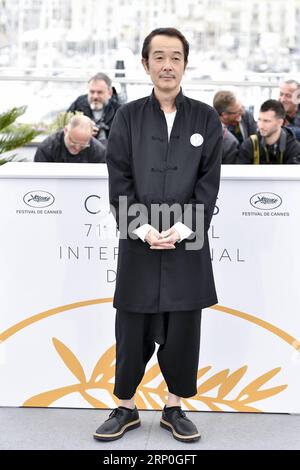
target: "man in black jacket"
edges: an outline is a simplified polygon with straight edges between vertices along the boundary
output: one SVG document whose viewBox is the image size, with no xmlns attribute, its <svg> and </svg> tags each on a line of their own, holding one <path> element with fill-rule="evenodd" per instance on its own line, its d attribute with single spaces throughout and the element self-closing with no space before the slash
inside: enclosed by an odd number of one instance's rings
<svg viewBox="0 0 300 470">
<path fill-rule="evenodd" d="M 154 86 L 153 94 L 122 106 L 116 114 L 108 141 L 107 158 L 111 207 L 115 215 L 120 234 L 117 275 L 114 305 L 116 309 L 116 368 L 114 394 L 120 399 L 120 405 L 96 431 L 94 437 L 102 441 L 118 439 L 126 432 L 141 425 L 134 401 L 135 392 L 144 374 L 146 365 L 155 351 L 155 342 L 160 345 L 157 354 L 159 365 L 168 388 L 167 399 L 160 422 L 161 426 L 171 432 L 176 439 L 185 442 L 197 441 L 200 437 L 198 430 L 181 409 L 181 396 L 186 398 L 196 396 L 200 340 L 201 309 L 217 303 L 207 232 L 213 213 L 219 186 L 222 145 L 222 128 L 217 114 L 210 106 L 183 95 L 180 85 L 188 60 L 189 44 L 183 35 L 175 28 L 161 28 L 153 31 L 145 39 L 142 51 L 142 63 Z M 183 211 L 183 218 L 175 209 L 168 221 L 163 210 L 175 206 Z M 157 219 L 152 212 L 159 207 L 163 211 Z M 203 217 L 197 220 L 198 211 Z M 203 240 L 198 244 L 197 236 Z"/>
<path fill-rule="evenodd" d="M 239 148 L 239 143 L 232 133 L 228 131 L 228 130 L 225 126 L 221 126 L 223 127 L 223 145 L 222 160 L 222 164 L 236 164 Z"/>
<path fill-rule="evenodd" d="M 53 162 L 76 163 L 105 163 L 105 148 L 102 143 L 93 137 L 92 138 L 93 126 L 92 120 L 85 116 L 79 115 L 71 118 L 70 122 L 64 129 L 46 138 L 39 146 L 36 152 L 34 159 L 35 162 Z"/>
<path fill-rule="evenodd" d="M 263 103 L 260 110 L 258 121 L 258 127 L 259 131 L 255 134 L 251 135 L 240 147 L 237 163 L 242 164 L 300 164 L 300 144 L 296 139 L 292 131 L 288 128 L 282 128 L 285 118 L 285 111 L 282 104 L 279 101 L 270 99 Z"/>
<path fill-rule="evenodd" d="M 223 126 L 227 128 L 234 136 L 240 144 L 250 136 L 248 135 L 254 134 L 257 129 L 256 123 L 251 113 L 245 110 L 242 104 L 231 91 L 221 90 L 215 94 L 213 101 L 213 105 L 220 117 Z"/>
<path fill-rule="evenodd" d="M 78 111 L 89 117 L 94 123 L 93 132 L 93 136 L 99 140 L 105 145 L 107 144 L 107 140 L 112 122 L 116 112 L 120 105 L 116 91 L 112 84 L 111 80 L 105 73 L 97 73 L 88 81 L 88 94 L 81 95 L 71 104 L 67 111 L 70 112 L 74 112 Z"/>
<path fill-rule="evenodd" d="M 300 87 L 300 83 L 295 80 L 285 80 L 280 86 L 279 96 L 279 100 L 282 104 L 285 110 L 286 114 L 284 126 L 291 128 L 294 133 L 298 141 L 300 141 L 300 107 L 299 103 Z"/>
</svg>

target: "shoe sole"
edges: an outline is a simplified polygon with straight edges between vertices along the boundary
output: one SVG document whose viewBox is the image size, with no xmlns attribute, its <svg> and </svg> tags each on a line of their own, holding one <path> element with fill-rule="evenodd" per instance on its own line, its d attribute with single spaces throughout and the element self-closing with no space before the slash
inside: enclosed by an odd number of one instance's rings
<svg viewBox="0 0 300 470">
<path fill-rule="evenodd" d="M 141 422 L 140 420 L 136 420 L 125 425 L 123 427 L 118 433 L 112 434 L 100 434 L 94 433 L 93 437 L 97 440 L 102 441 L 111 441 L 119 439 L 127 432 L 131 430 L 135 429 L 141 426 Z"/>
<path fill-rule="evenodd" d="M 165 422 L 162 418 L 160 421 L 160 426 L 165 429 L 172 433 L 173 437 L 177 440 L 183 442 L 198 442 L 201 437 L 202 436 L 198 433 L 191 436 L 187 436 L 181 435 L 177 433 L 172 425 L 166 421 Z"/>
</svg>

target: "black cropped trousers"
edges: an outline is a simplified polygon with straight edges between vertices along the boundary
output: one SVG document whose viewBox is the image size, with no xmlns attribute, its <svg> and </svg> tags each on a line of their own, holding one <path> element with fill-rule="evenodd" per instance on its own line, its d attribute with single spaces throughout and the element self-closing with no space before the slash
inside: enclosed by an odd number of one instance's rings
<svg viewBox="0 0 300 470">
<path fill-rule="evenodd" d="M 197 376 L 199 359 L 201 320 L 201 310 L 154 313 L 139 313 L 117 310 L 115 327 L 116 341 L 116 365 L 114 393 L 119 399 L 128 400 L 133 397 L 144 375 L 146 366 L 155 351 L 155 343 L 159 344 L 157 357 L 161 372 L 167 384 L 169 392 L 183 398 L 188 398 L 197 394 Z"/>
</svg>

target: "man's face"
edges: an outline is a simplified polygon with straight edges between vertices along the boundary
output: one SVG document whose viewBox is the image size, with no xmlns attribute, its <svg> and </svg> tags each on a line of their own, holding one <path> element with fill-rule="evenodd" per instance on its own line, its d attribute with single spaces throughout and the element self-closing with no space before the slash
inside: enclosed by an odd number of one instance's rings
<svg viewBox="0 0 300 470">
<path fill-rule="evenodd" d="M 150 76 L 155 88 L 159 91 L 170 92 L 178 90 L 179 92 L 180 85 L 185 69 L 184 54 L 183 45 L 179 38 L 160 35 L 158 35 L 153 37 L 150 44 L 148 61 L 142 59 L 143 65 L 146 71 Z"/>
<path fill-rule="evenodd" d="M 65 127 L 64 130 L 64 142 L 68 150 L 72 155 L 76 155 L 80 153 L 84 149 L 90 147 L 90 142 L 92 135 L 92 130 L 86 128 L 76 127 L 72 129 Z"/>
<path fill-rule="evenodd" d="M 228 106 L 227 110 L 221 114 L 221 119 L 224 124 L 229 125 L 234 125 L 241 121 L 241 116 L 242 116 L 244 112 L 244 110 L 240 101 L 235 101 L 235 102 Z"/>
<path fill-rule="evenodd" d="M 101 110 L 108 102 L 112 95 L 112 90 L 108 86 L 104 80 L 97 80 L 89 82 L 88 96 L 88 100 L 92 110 Z"/>
<path fill-rule="evenodd" d="M 275 133 L 282 127 L 283 123 L 283 119 L 277 117 L 274 111 L 273 110 L 269 110 L 269 111 L 259 113 L 258 122 L 258 128 L 260 132 L 260 134 L 264 137 L 270 137 Z"/>
<path fill-rule="evenodd" d="M 279 97 L 279 101 L 281 102 L 287 114 L 292 114 L 297 110 L 298 104 L 296 94 L 297 87 L 296 84 L 289 84 L 283 83 L 280 87 Z"/>
</svg>

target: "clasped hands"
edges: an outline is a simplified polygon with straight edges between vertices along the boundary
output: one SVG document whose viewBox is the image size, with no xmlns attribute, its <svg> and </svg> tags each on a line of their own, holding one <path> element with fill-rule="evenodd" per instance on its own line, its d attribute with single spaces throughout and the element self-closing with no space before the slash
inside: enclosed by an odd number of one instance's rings
<svg viewBox="0 0 300 470">
<path fill-rule="evenodd" d="M 159 232 L 153 228 L 149 230 L 144 240 L 150 245 L 150 249 L 160 250 L 165 249 L 175 249 L 175 243 L 180 240 L 180 236 L 177 230 L 173 226 L 171 228 L 165 231 Z"/>
</svg>

